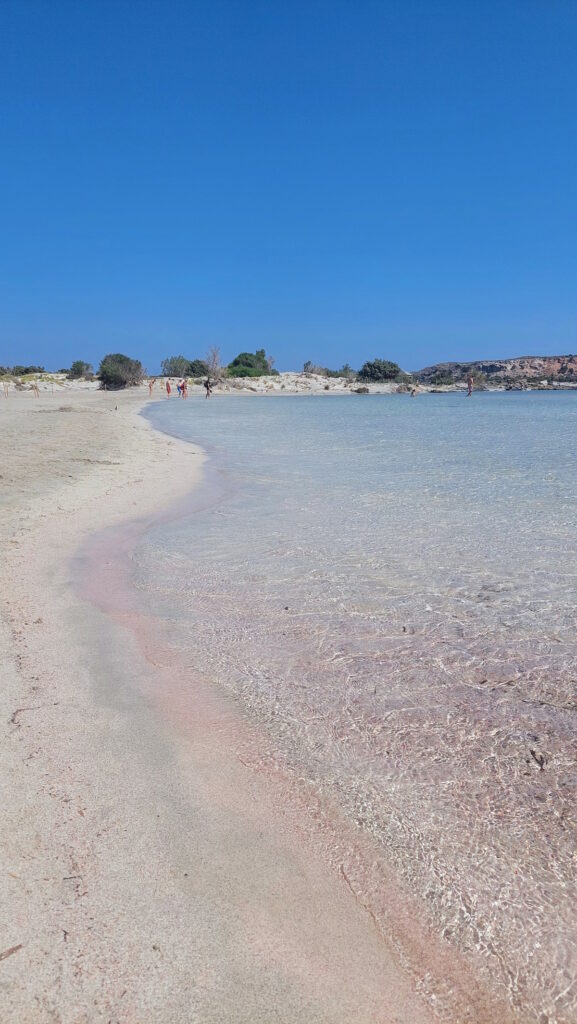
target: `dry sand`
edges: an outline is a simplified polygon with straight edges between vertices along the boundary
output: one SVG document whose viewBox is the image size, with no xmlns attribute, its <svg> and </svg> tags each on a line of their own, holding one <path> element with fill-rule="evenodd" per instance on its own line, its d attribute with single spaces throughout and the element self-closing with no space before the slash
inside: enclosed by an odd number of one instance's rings
<svg viewBox="0 0 577 1024">
<path fill-rule="evenodd" d="M 74 555 L 94 532 L 136 517 L 152 516 L 192 488 L 201 471 L 202 453 L 158 434 L 136 414 L 148 392 L 113 394 L 71 390 L 66 396 L 18 394 L 1 401 L 0 536 L 2 551 L 0 618 L 3 837 L 0 883 L 0 994 L 3 1020 L 16 1024 L 87 1024 L 93 1022 L 161 1024 L 424 1024 L 436 1019 L 350 887 L 299 836 L 291 810 L 284 810 L 278 789 L 239 760 L 234 737 L 244 731 L 241 714 L 204 681 L 171 677 L 177 670 L 150 632 L 146 645 L 129 613 L 112 617 L 81 597 L 70 582 Z"/>
</svg>

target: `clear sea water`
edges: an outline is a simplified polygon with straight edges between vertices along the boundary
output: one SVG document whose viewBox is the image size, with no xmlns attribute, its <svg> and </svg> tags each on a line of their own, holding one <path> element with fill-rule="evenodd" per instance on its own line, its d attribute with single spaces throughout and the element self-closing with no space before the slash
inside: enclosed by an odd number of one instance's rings
<svg viewBox="0 0 577 1024">
<path fill-rule="evenodd" d="M 459 949 L 514 1007 L 520 1022 L 566 1024 L 577 1022 L 577 661 L 575 604 L 577 592 L 577 393 L 509 393 L 501 394 L 401 396 L 221 397 L 151 404 L 147 415 L 159 429 L 200 444 L 209 454 L 207 478 L 191 514 L 150 530 L 135 553 L 135 580 L 185 659 L 231 693 L 269 736 L 272 757 L 337 801 L 418 897 L 439 935 Z"/>
</svg>

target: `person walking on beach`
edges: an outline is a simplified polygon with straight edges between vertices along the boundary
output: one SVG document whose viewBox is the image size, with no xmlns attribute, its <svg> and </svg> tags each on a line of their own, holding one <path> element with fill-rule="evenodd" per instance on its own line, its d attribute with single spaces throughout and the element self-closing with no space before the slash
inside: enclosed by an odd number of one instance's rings
<svg viewBox="0 0 577 1024">
<path fill-rule="evenodd" d="M 474 382 L 473 378 L 471 374 L 469 374 L 467 381 L 467 393 L 468 397 L 471 397 L 473 392 Z"/>
<path fill-rule="evenodd" d="M 155 379 L 151 378 L 148 383 L 149 389 L 149 396 L 152 397 L 153 389 L 154 389 Z"/>
<path fill-rule="evenodd" d="M 204 385 L 206 392 L 205 398 L 208 399 L 211 397 L 212 393 L 212 387 L 209 376 L 204 383 Z"/>
<path fill-rule="evenodd" d="M 9 382 L 4 380 L 3 385 L 4 393 L 4 397 L 7 399 L 9 396 Z"/>
<path fill-rule="evenodd" d="M 184 377 L 181 382 L 181 397 L 186 400 L 188 396 L 188 380 Z"/>
<path fill-rule="evenodd" d="M 167 397 L 170 398 L 171 396 L 171 383 L 170 379 L 167 379 L 166 383 L 166 387 Z"/>
</svg>

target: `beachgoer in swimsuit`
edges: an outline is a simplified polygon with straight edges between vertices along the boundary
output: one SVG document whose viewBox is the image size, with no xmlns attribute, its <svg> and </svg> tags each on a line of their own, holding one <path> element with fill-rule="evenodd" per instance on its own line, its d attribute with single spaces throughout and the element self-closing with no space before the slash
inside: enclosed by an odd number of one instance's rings
<svg viewBox="0 0 577 1024">
<path fill-rule="evenodd" d="M 470 396 L 471 398 L 473 389 L 474 383 L 473 378 L 471 374 L 470 373 L 467 380 L 467 385 L 468 390 L 467 392 L 469 398 Z"/>
<path fill-rule="evenodd" d="M 171 383 L 170 379 L 167 379 L 166 383 L 166 387 L 167 397 L 170 398 L 171 394 Z"/>
<path fill-rule="evenodd" d="M 205 382 L 204 381 L 204 385 L 206 392 L 206 396 L 205 394 L 206 400 L 210 398 L 212 394 L 212 387 L 211 385 L 210 378 L 207 378 Z"/>
</svg>

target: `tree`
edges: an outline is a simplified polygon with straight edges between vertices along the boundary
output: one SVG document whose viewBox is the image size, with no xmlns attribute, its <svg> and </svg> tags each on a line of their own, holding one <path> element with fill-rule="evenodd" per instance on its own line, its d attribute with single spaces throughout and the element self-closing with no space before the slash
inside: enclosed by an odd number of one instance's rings
<svg viewBox="0 0 577 1024">
<path fill-rule="evenodd" d="M 221 378 L 222 372 L 220 348 L 216 346 L 209 347 L 209 349 L 205 358 L 209 376 L 215 379 Z"/>
<path fill-rule="evenodd" d="M 143 368 L 140 361 L 132 359 L 125 355 L 118 353 L 106 355 L 101 361 L 98 373 L 102 388 L 110 390 L 117 390 L 137 385 L 142 381 L 144 374 Z"/>
<path fill-rule="evenodd" d="M 189 376 L 194 377 L 209 376 L 210 374 L 209 367 L 206 361 L 198 359 L 194 359 L 189 362 L 187 371 Z"/>
<path fill-rule="evenodd" d="M 169 377 L 183 377 L 189 373 L 189 368 L 190 363 L 187 358 L 181 355 L 165 358 L 161 363 L 162 375 Z"/>
<path fill-rule="evenodd" d="M 266 375 L 278 375 L 278 371 L 272 369 L 271 362 L 267 357 L 264 349 L 260 349 L 254 353 L 242 352 L 229 364 L 227 370 L 230 377 L 256 377 Z"/>
<path fill-rule="evenodd" d="M 376 359 L 371 362 L 366 362 L 359 371 L 358 376 L 359 380 L 380 381 L 395 380 L 401 373 L 400 367 L 395 363 L 388 360 Z"/>
<path fill-rule="evenodd" d="M 197 377 L 207 375 L 209 371 L 208 365 L 205 361 L 198 359 L 189 360 L 187 357 L 180 355 L 171 357 L 164 359 L 161 363 L 161 369 L 163 376 L 174 377 Z"/>
<path fill-rule="evenodd" d="M 68 373 L 68 377 L 71 379 L 75 379 L 92 375 L 92 365 L 81 360 L 75 360 L 72 364 Z"/>
</svg>

